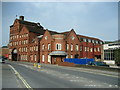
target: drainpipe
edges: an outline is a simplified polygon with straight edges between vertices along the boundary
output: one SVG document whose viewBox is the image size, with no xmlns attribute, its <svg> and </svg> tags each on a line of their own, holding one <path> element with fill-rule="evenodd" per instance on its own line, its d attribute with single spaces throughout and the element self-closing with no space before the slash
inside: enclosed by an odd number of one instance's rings
<svg viewBox="0 0 120 90">
<path fill-rule="evenodd" d="M 37 63 L 40 63 L 40 39 L 38 37 L 38 59 Z"/>
</svg>

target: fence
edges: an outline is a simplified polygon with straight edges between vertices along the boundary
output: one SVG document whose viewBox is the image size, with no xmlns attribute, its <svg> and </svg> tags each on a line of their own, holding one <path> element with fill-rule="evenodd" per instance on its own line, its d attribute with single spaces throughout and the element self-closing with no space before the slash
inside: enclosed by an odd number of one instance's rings
<svg viewBox="0 0 120 90">
<path fill-rule="evenodd" d="M 94 61 L 94 59 L 81 59 L 73 58 L 75 59 L 71 58 L 66 58 L 65 57 L 64 62 L 68 62 L 76 64 L 80 64 L 84 65 L 89 63 L 90 62 Z"/>
</svg>

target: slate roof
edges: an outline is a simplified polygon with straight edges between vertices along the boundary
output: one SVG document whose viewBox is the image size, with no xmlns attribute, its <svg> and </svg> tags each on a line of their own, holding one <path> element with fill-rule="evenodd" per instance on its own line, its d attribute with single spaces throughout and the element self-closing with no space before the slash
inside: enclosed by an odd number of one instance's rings
<svg viewBox="0 0 120 90">
<path fill-rule="evenodd" d="M 42 26 L 37 23 L 26 21 L 17 19 L 21 25 L 22 24 L 25 25 L 25 26 L 29 31 L 34 33 L 43 35 L 46 30 L 44 30 Z M 64 34 L 66 37 L 70 32 L 70 31 L 59 33 L 55 31 L 47 30 L 49 31 L 51 35 L 58 34 Z M 77 35 L 80 41 L 80 38 L 85 38 L 95 40 L 102 41 L 102 40 L 95 38 L 81 35 L 77 34 Z M 12 24 L 11 27 L 13 26 Z"/>
<path fill-rule="evenodd" d="M 84 38 L 94 40 L 103 41 L 101 40 L 96 38 L 85 36 L 81 35 L 77 35 L 79 39 L 82 38 Z"/>
<path fill-rule="evenodd" d="M 21 24 L 33 26 L 37 26 L 37 23 L 27 21 L 21 20 L 18 19 L 19 23 Z"/>
<path fill-rule="evenodd" d="M 44 29 L 39 27 L 40 26 L 31 26 L 25 25 L 26 28 L 31 32 L 38 34 L 44 34 L 45 30 Z"/>
</svg>

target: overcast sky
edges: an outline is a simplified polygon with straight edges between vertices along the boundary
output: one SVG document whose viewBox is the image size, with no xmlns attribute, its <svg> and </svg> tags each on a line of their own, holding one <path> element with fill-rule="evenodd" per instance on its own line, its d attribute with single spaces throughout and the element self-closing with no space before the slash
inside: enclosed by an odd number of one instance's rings
<svg viewBox="0 0 120 90">
<path fill-rule="evenodd" d="M 104 41 L 113 41 L 118 39 L 118 3 L 116 2 L 36 2 L 38 3 L 30 2 L 2 2 L 2 45 L 7 45 L 9 41 L 9 30 L 10 30 L 9 26 L 13 24 L 13 23 L 16 18 L 16 14 L 18 17 L 17 17 L 18 19 L 21 14 L 22 15 L 25 17 L 25 20 L 33 22 L 40 22 L 41 25 L 45 28 L 59 32 L 65 32 L 70 30 L 73 28 L 77 34 L 85 35 L 86 36 L 95 37 L 100 39 Z"/>
</svg>

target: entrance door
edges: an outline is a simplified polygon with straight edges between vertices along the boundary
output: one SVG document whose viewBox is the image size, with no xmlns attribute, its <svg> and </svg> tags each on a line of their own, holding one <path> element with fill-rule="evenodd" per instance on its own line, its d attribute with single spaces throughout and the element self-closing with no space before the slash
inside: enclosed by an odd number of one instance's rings
<svg viewBox="0 0 120 90">
<path fill-rule="evenodd" d="M 79 55 L 77 54 L 75 54 L 74 58 L 78 58 Z"/>
<path fill-rule="evenodd" d="M 17 61 L 17 49 L 13 49 L 12 54 L 12 61 Z"/>
</svg>

